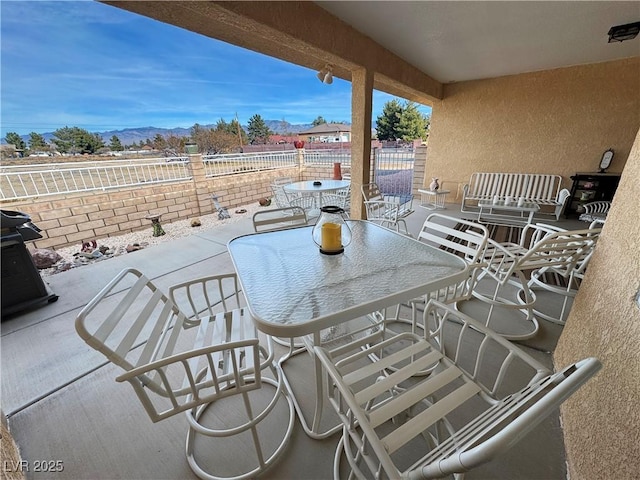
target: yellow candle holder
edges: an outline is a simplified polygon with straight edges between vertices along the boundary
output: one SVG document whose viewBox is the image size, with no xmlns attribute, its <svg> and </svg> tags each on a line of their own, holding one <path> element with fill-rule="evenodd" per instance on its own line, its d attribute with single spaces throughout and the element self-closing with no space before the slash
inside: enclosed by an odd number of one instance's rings
<svg viewBox="0 0 640 480">
<path fill-rule="evenodd" d="M 342 208 L 335 206 L 326 206 L 321 208 L 321 214 L 316 223 L 312 231 L 313 240 L 320 248 L 320 252 L 324 254 L 331 255 L 339 254 L 344 252 L 344 247 L 350 243 L 351 239 L 351 232 L 345 220 L 345 212 Z"/>
</svg>

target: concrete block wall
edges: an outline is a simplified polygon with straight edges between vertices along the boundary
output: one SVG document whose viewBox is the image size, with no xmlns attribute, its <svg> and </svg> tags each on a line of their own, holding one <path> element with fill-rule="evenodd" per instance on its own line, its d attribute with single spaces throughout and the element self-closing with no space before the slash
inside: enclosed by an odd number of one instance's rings
<svg viewBox="0 0 640 480">
<path fill-rule="evenodd" d="M 81 244 L 85 241 L 101 239 L 150 228 L 152 223 L 144 217 L 150 214 L 162 214 L 161 222 L 166 223 L 214 213 L 216 209 L 212 200 L 212 194 L 216 194 L 221 205 L 229 209 L 258 202 L 260 198 L 272 197 L 270 185 L 275 177 L 286 175 L 298 180 L 299 174 L 297 167 L 223 177 L 209 178 L 195 186 L 193 181 L 122 189 L 103 192 L 86 192 L 2 203 L 1 208 L 27 213 L 42 232 L 43 238 L 28 243 L 30 248 L 48 248 L 52 249 Z"/>
<path fill-rule="evenodd" d="M 333 165 L 306 165 L 300 160 L 296 166 L 264 171 L 210 178 L 205 177 L 201 155 L 192 155 L 190 161 L 192 179 L 173 183 L 131 187 L 107 191 L 87 192 L 50 196 L 20 201 L 0 202 L 0 208 L 25 212 L 42 231 L 43 238 L 28 243 L 30 248 L 58 248 L 81 244 L 86 241 L 102 239 L 136 231 L 151 228 L 151 222 L 144 217 L 151 214 L 162 214 L 161 222 L 166 223 L 215 213 L 216 209 L 212 197 L 215 193 L 222 207 L 231 209 L 252 204 L 262 198 L 270 198 L 272 194 L 270 186 L 276 177 L 290 177 L 295 180 L 331 179 L 333 175 Z M 414 190 L 420 182 L 423 174 L 414 176 Z"/>
</svg>

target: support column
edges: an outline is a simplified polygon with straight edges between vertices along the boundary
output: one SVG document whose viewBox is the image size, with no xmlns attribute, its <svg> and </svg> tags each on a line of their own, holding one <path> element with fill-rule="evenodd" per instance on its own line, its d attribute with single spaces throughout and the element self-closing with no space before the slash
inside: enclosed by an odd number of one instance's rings
<svg viewBox="0 0 640 480">
<path fill-rule="evenodd" d="M 198 215 L 203 215 L 211 213 L 214 211 L 213 205 L 210 192 L 208 186 L 203 163 L 202 154 L 197 153 L 195 154 L 188 154 L 189 160 L 189 166 L 192 176 L 192 180 L 196 196 L 198 211 Z"/>
<path fill-rule="evenodd" d="M 352 219 L 366 219 L 366 213 L 363 202 L 361 187 L 364 183 L 369 183 L 371 169 L 370 165 L 371 149 L 372 105 L 373 80 L 374 76 L 372 71 L 362 68 L 352 72 L 352 106 L 351 147 L 351 201 L 350 214 Z"/>
</svg>

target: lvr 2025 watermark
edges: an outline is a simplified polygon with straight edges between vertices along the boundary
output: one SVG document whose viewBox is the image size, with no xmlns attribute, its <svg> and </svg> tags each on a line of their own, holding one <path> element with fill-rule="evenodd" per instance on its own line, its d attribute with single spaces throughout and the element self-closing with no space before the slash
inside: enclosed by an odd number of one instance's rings
<svg viewBox="0 0 640 480">
<path fill-rule="evenodd" d="M 2 468 L 3 472 L 30 472 L 51 473 L 62 472 L 64 469 L 64 462 L 61 460 L 36 460 L 32 461 L 24 460 L 10 461 L 2 460 Z"/>
</svg>

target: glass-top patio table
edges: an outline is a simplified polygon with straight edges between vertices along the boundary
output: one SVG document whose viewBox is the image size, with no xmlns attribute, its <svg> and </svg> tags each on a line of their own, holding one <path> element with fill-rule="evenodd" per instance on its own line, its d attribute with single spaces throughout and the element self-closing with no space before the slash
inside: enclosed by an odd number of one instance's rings
<svg viewBox="0 0 640 480">
<path fill-rule="evenodd" d="M 304 181 L 294 182 L 283 186 L 284 191 L 288 194 L 307 196 L 312 196 L 314 205 L 313 212 L 308 212 L 313 218 L 319 214 L 319 208 L 323 205 L 322 196 L 325 193 L 334 193 L 340 190 L 344 190 L 350 186 L 350 181 L 344 180 L 322 179 L 323 180 L 309 181 Z"/>
<path fill-rule="evenodd" d="M 322 255 L 312 239 L 312 226 L 246 235 L 232 239 L 227 245 L 247 302 L 248 308 L 258 328 L 267 334 L 279 337 L 297 337 L 313 333 L 315 345 L 319 340 L 321 330 L 379 311 L 462 280 L 468 275 L 467 264 L 459 257 L 370 222 L 357 220 L 348 222 L 352 232 L 352 241 L 341 255 Z M 323 438 L 336 431 L 338 427 L 324 433 L 318 432 L 323 399 L 320 365 L 316 361 L 316 411 L 310 428 L 294 396 L 294 402 L 304 429 L 312 438 Z"/>
</svg>

